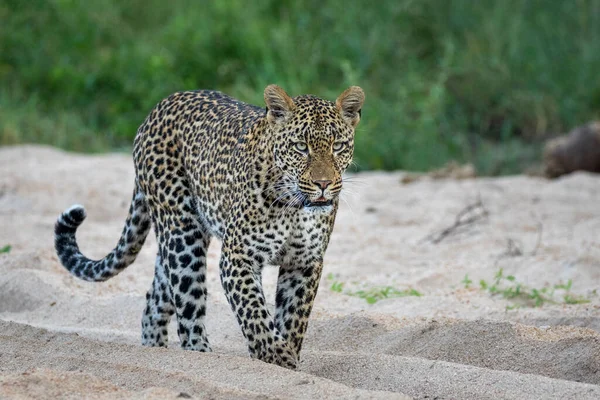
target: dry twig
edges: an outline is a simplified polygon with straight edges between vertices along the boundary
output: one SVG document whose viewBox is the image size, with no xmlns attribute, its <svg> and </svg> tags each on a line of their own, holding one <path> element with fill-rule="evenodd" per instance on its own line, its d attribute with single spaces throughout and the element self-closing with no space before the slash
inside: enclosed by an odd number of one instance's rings
<svg viewBox="0 0 600 400">
<path fill-rule="evenodd" d="M 538 225 L 538 234 L 537 241 L 535 246 L 532 250 L 530 254 L 531 256 L 535 256 L 541 244 L 542 237 L 543 233 L 543 226 L 542 222 L 538 222 L 537 227 Z"/>
<path fill-rule="evenodd" d="M 500 260 L 506 258 L 519 257 L 525 255 L 525 254 L 522 243 L 515 240 L 511 238 L 507 238 L 507 247 L 505 251 L 497 256 L 496 257 L 494 263 L 495 267 L 499 262 Z M 526 254 L 528 256 L 535 256 L 540 246 L 542 238 L 543 230 L 543 224 L 540 222 L 538 222 L 537 227 L 537 239 L 536 243 L 534 247 L 531 251 Z"/>
<path fill-rule="evenodd" d="M 450 226 L 438 232 L 431 233 L 422 240 L 429 241 L 434 244 L 438 244 L 446 238 L 461 231 L 464 228 L 488 216 L 488 211 L 484 206 L 480 196 L 477 201 L 467 206 L 456 215 L 454 223 Z"/>
</svg>

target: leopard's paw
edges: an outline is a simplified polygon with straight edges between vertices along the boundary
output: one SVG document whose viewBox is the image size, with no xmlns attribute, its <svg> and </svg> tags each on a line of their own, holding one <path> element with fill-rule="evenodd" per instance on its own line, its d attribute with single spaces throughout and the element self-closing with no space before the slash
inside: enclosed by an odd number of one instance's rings
<svg viewBox="0 0 600 400">
<path fill-rule="evenodd" d="M 297 369 L 298 357 L 295 351 L 282 339 L 276 338 L 271 345 L 258 355 L 257 358 L 265 362 L 273 364 L 293 370 Z"/>
</svg>

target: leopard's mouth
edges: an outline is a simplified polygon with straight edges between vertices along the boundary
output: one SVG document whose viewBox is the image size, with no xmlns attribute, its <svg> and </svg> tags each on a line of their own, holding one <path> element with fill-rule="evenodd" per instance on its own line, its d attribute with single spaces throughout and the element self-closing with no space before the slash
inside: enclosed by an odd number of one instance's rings
<svg viewBox="0 0 600 400">
<path fill-rule="evenodd" d="M 334 203 L 332 199 L 326 199 L 326 198 L 322 196 L 316 199 L 317 200 L 312 201 L 308 198 L 305 199 L 303 205 L 305 208 L 320 207 L 330 206 Z"/>
</svg>

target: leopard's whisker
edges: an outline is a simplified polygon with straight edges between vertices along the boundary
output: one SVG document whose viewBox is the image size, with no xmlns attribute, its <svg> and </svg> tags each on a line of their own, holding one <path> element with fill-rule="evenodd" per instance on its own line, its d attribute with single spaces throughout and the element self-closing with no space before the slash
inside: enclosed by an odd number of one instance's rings
<svg viewBox="0 0 600 400">
<path fill-rule="evenodd" d="M 295 205 L 302 195 L 298 192 L 295 193 L 291 195 L 293 196 L 291 198 L 286 205 L 284 209 L 283 215 L 287 214 L 288 211 Z"/>
<path fill-rule="evenodd" d="M 269 210 L 271 209 L 273 205 L 283 198 L 288 195 L 288 192 L 284 192 L 271 203 L 268 209 Z"/>
<path fill-rule="evenodd" d="M 364 186 L 368 186 L 368 183 L 361 179 L 356 178 L 352 177 L 346 177 L 341 179 L 344 184 L 359 185 Z"/>
<path fill-rule="evenodd" d="M 341 192 L 340 190 L 340 195 L 341 193 L 348 194 L 353 196 L 357 196 L 360 195 L 356 192 L 352 190 L 347 188 L 343 188 Z"/>
<path fill-rule="evenodd" d="M 353 223 L 357 222 L 356 221 L 356 215 L 352 207 L 348 201 L 346 199 L 343 193 L 340 193 L 340 199 L 344 201 L 349 208 L 351 212 L 353 220 Z"/>
</svg>

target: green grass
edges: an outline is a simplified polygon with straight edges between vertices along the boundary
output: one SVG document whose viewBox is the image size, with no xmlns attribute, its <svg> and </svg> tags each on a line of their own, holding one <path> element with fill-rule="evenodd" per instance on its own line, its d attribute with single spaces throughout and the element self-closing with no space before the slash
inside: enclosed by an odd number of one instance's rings
<svg viewBox="0 0 600 400">
<path fill-rule="evenodd" d="M 344 283 L 336 280 L 334 274 L 328 274 L 327 279 L 331 285 L 330 288 L 333 292 L 340 293 L 350 296 L 357 297 L 365 300 L 369 304 L 373 304 L 381 300 L 393 298 L 412 296 L 420 297 L 422 294 L 413 288 L 403 289 L 403 290 L 390 286 L 359 287 L 358 290 L 354 289 L 353 290 L 345 289 L 347 285 Z M 351 286 L 355 287 L 358 285 L 353 285 Z"/>
<path fill-rule="evenodd" d="M 503 269 L 499 269 L 492 281 L 480 280 L 479 285 L 481 290 L 488 293 L 493 296 L 504 298 L 511 303 L 507 306 L 507 310 L 523 307 L 540 307 L 546 304 L 584 304 L 590 302 L 590 298 L 585 296 L 576 295 L 571 292 L 573 281 L 569 279 L 566 283 L 562 283 L 536 288 L 530 287 L 522 283 L 518 282 L 515 276 L 504 274 Z M 468 289 L 473 282 L 465 274 L 465 278 L 460 282 Z"/>
<path fill-rule="evenodd" d="M 517 281 L 515 275 L 506 275 L 501 267 L 490 282 L 483 279 L 479 281 L 479 290 L 487 293 L 494 297 L 499 297 L 510 301 L 505 309 L 510 310 L 523 307 L 540 307 L 546 304 L 585 304 L 591 302 L 591 297 L 597 295 L 596 290 L 586 296 L 578 295 L 571 292 L 573 283 L 570 279 L 565 283 L 559 283 L 538 288 L 534 288 Z M 351 284 L 337 280 L 335 275 L 330 273 L 326 276 L 331 291 L 338 293 L 363 299 L 369 304 L 373 304 L 381 300 L 409 296 L 422 297 L 422 293 L 413 288 L 401 289 L 391 286 L 366 286 L 355 283 Z M 473 289 L 473 282 L 467 274 L 461 282 L 464 288 Z"/>
<path fill-rule="evenodd" d="M 0 248 L 0 254 L 7 253 L 9 253 L 11 251 L 12 247 L 11 245 L 5 245 L 4 247 Z"/>
<path fill-rule="evenodd" d="M 118 142 L 113 140 L 109 134 L 103 136 L 87 124 L 81 116 L 74 112 L 67 111 L 58 113 L 44 112 L 35 98 L 24 100 L 20 103 L 15 103 L 8 94 L 0 90 L 0 130 L 1 144 L 6 145 L 25 143 L 36 143 L 49 144 L 71 150 L 85 152 L 100 152 L 108 149 L 115 150 Z M 121 147 L 126 146 L 123 142 Z"/>
<path fill-rule="evenodd" d="M 127 148 L 146 115 L 157 102 L 176 90 L 205 88 L 222 90 L 247 102 L 262 104 L 262 91 L 268 83 L 278 83 L 291 94 L 312 93 L 333 100 L 346 86 L 359 84 L 368 96 L 357 135 L 355 158 L 360 168 L 428 170 L 442 166 L 451 159 L 473 162 L 482 174 L 517 173 L 540 158 L 539 143 L 544 138 L 600 116 L 600 0 L 547 1 L 541 0 L 472 1 L 404 0 L 371 3 L 313 0 L 261 0 L 250 3 L 238 0 L 208 2 L 143 0 L 101 0 L 90 2 L 71 0 L 0 0 L 0 144 L 31 142 L 46 143 L 78 151 L 102 151 Z"/>
</svg>

